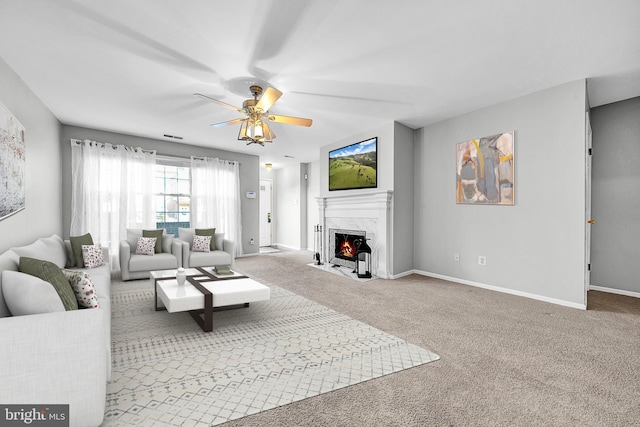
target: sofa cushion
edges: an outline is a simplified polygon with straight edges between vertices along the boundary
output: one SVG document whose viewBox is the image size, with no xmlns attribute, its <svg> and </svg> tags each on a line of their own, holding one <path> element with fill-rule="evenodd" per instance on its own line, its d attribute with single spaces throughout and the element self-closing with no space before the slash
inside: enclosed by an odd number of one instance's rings
<svg viewBox="0 0 640 427">
<path fill-rule="evenodd" d="M 56 234 L 46 238 L 41 238 L 26 246 L 11 248 L 20 257 L 27 257 L 36 259 L 49 261 L 61 268 L 66 266 L 67 262 L 67 258 L 66 251 L 63 240 Z"/>
<path fill-rule="evenodd" d="M 84 267 L 83 253 L 82 248 L 83 245 L 94 245 L 92 237 L 90 233 L 85 234 L 80 236 L 71 236 L 69 239 L 70 241 L 74 259 L 74 266 L 80 267 Z"/>
<path fill-rule="evenodd" d="M 17 271 L 19 270 L 19 257 L 12 249 L 0 254 L 0 271 L 8 270 Z M 4 299 L 3 294 L 1 291 L 2 287 L 2 274 L 0 274 L 0 318 L 12 316 L 8 308 Z"/>
<path fill-rule="evenodd" d="M 202 236 L 195 234 L 193 240 L 192 251 L 197 252 L 211 252 L 210 245 L 212 236 Z"/>
<path fill-rule="evenodd" d="M 75 260 L 70 240 L 69 241 L 68 239 L 63 241 L 65 247 L 67 258 L 67 262 L 65 266 L 66 268 L 70 268 L 75 266 Z"/>
<path fill-rule="evenodd" d="M 216 233 L 214 237 L 215 241 L 215 250 L 219 250 L 220 251 L 224 250 L 224 233 Z"/>
<path fill-rule="evenodd" d="M 192 228 L 178 228 L 178 235 L 179 239 L 184 241 L 188 243 L 189 245 L 189 249 L 191 249 L 193 244 L 193 237 L 195 234 L 195 230 Z"/>
<path fill-rule="evenodd" d="M 101 266 L 105 264 L 104 254 L 102 248 L 100 244 L 96 244 L 94 245 L 82 245 L 82 250 L 84 266 L 90 269 L 95 268 Z"/>
<path fill-rule="evenodd" d="M 6 270 L 2 272 L 2 289 L 5 301 L 12 315 L 16 316 L 55 312 L 64 312 L 65 308 L 59 295 L 51 284 L 37 277 L 16 271 Z"/>
<path fill-rule="evenodd" d="M 137 245 L 138 238 L 142 236 L 142 230 L 140 229 L 127 229 L 127 239 L 126 239 L 129 244 L 131 248 L 131 252 L 134 253 Z"/>
<path fill-rule="evenodd" d="M 74 293 L 69 283 L 57 265 L 51 262 L 27 257 L 20 257 L 19 268 L 21 272 L 26 273 L 39 278 L 51 284 L 59 295 L 66 311 L 78 309 L 77 301 Z"/>
<path fill-rule="evenodd" d="M 157 239 L 154 237 L 139 237 L 136 246 L 135 254 L 142 255 L 148 255 L 153 256 L 155 252 L 156 243 Z"/>
<path fill-rule="evenodd" d="M 193 243 L 193 237 L 196 233 L 194 228 L 179 228 L 178 231 L 179 234 L 178 237 L 189 244 L 189 248 L 192 249 Z M 225 233 L 217 232 L 212 239 L 213 245 L 211 250 L 223 250 L 224 234 Z"/>
<path fill-rule="evenodd" d="M 172 251 L 172 246 L 174 238 L 174 235 L 164 234 L 162 237 L 162 250 L 161 252 L 167 253 L 171 253 Z"/>
<path fill-rule="evenodd" d="M 159 253 L 162 252 L 162 237 L 164 233 L 165 229 L 156 229 L 154 230 L 143 230 L 142 233 L 142 237 L 155 238 L 156 238 L 155 245 L 155 253 Z"/>
<path fill-rule="evenodd" d="M 132 253 L 129 262 L 129 271 L 134 272 L 158 270 L 171 269 L 178 267 L 176 255 L 165 253 L 161 253 L 153 256 L 140 255 Z"/>
<path fill-rule="evenodd" d="M 232 259 L 229 253 L 222 251 L 215 250 L 217 251 L 207 252 L 209 253 L 201 252 L 191 252 L 189 259 L 189 267 L 200 267 L 220 265 L 231 265 Z"/>
<path fill-rule="evenodd" d="M 195 231 L 195 235 L 202 236 L 209 236 L 211 237 L 210 242 L 210 251 L 212 251 L 216 249 L 215 240 L 215 228 L 201 229 L 196 228 Z"/>
<path fill-rule="evenodd" d="M 75 294 L 79 307 L 88 308 L 98 308 L 99 306 L 97 294 L 90 277 L 85 271 L 62 269 L 62 272 L 67 279 Z"/>
</svg>

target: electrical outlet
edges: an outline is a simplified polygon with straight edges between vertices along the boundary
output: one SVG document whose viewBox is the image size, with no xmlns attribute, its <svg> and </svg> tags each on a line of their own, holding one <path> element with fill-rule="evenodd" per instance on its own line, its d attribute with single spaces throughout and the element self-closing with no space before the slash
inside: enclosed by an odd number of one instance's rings
<svg viewBox="0 0 640 427">
<path fill-rule="evenodd" d="M 478 264 L 483 266 L 486 265 L 486 256 L 479 256 L 478 259 Z"/>
<path fill-rule="evenodd" d="M 456 253 L 454 253 L 453 257 L 453 261 L 455 262 L 459 262 L 460 260 L 460 254 Z"/>
</svg>

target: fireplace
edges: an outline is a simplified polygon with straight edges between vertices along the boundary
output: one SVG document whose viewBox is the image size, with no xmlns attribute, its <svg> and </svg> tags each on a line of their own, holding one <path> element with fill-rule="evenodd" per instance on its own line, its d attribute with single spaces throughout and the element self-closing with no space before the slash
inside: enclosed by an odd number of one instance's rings
<svg viewBox="0 0 640 427">
<path fill-rule="evenodd" d="M 359 230 L 329 229 L 329 263 L 355 268 L 356 262 L 356 254 L 358 241 L 366 237 L 366 232 Z"/>
<path fill-rule="evenodd" d="M 392 210 L 393 191 L 378 191 L 358 194 L 341 195 L 317 198 L 319 210 L 319 224 L 324 231 L 321 258 L 324 263 L 347 264 L 351 267 L 355 267 L 355 262 L 335 257 L 335 236 L 328 233 L 332 229 L 345 231 L 349 234 L 355 234 L 362 237 L 366 234 L 367 243 L 372 248 L 371 259 L 371 272 L 374 276 L 382 278 L 389 278 L 391 261 L 391 240 L 393 219 L 391 214 Z M 348 232 L 355 230 L 364 230 L 359 233 Z"/>
</svg>

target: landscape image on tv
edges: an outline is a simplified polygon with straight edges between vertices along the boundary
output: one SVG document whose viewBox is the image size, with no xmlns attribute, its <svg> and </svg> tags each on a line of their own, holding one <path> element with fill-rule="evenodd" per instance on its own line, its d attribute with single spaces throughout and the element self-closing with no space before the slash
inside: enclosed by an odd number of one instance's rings
<svg viewBox="0 0 640 427">
<path fill-rule="evenodd" d="M 329 190 L 345 190 L 350 189 L 373 188 L 377 188 L 377 137 L 376 137 L 338 149 L 329 152 Z"/>
</svg>

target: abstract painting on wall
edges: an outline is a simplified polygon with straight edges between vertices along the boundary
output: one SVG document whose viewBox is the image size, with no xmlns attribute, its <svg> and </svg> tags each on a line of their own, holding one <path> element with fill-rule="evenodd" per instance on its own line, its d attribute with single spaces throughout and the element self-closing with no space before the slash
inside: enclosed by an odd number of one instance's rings
<svg viewBox="0 0 640 427">
<path fill-rule="evenodd" d="M 458 204 L 485 204 L 514 205 L 514 132 L 512 131 L 463 142 L 456 144 L 456 159 L 457 183 L 456 198 Z"/>
<path fill-rule="evenodd" d="M 25 129 L 4 105 L 0 101 L 0 220 L 16 213 L 25 208 L 25 187 L 24 183 L 25 173 Z"/>
</svg>

